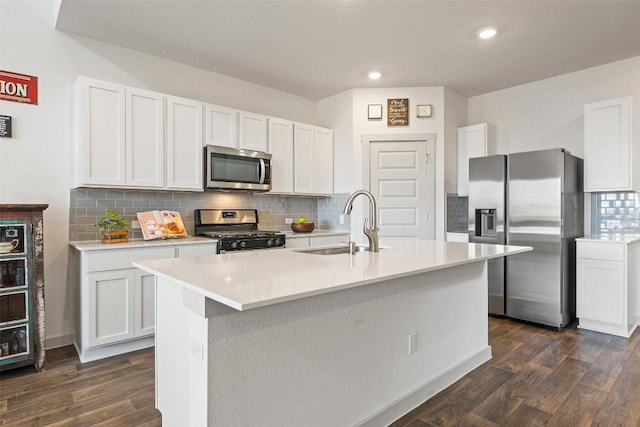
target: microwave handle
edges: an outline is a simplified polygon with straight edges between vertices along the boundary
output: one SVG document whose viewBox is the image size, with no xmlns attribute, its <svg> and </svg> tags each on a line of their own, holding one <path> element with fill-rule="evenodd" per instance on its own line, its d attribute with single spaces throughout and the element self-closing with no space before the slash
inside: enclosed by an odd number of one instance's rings
<svg viewBox="0 0 640 427">
<path fill-rule="evenodd" d="M 259 182 L 260 184 L 264 184 L 265 179 L 266 175 L 266 170 L 265 163 L 264 159 L 260 159 L 260 177 Z"/>
</svg>

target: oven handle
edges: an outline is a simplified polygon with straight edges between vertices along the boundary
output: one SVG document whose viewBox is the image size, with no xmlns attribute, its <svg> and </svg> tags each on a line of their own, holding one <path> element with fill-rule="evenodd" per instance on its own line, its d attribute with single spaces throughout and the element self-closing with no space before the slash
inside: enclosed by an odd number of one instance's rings
<svg viewBox="0 0 640 427">
<path fill-rule="evenodd" d="M 259 182 L 260 184 L 264 184 L 266 173 L 265 161 L 264 159 L 260 159 L 260 177 Z"/>
</svg>

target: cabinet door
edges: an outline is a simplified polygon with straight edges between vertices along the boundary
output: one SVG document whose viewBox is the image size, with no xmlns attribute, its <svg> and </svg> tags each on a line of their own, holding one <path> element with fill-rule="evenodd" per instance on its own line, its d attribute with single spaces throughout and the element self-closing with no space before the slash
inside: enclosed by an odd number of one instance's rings
<svg viewBox="0 0 640 427">
<path fill-rule="evenodd" d="M 468 196 L 468 183 L 469 175 L 468 171 L 470 158 L 487 156 L 487 124 L 483 123 L 475 125 L 459 128 L 457 132 L 458 152 L 458 163 L 457 190 L 459 196 Z"/>
<path fill-rule="evenodd" d="M 634 152 L 632 145 L 632 101 L 629 97 L 584 105 L 584 183 L 585 191 L 621 191 L 634 190 L 632 163 Z"/>
<path fill-rule="evenodd" d="M 134 337 L 141 337 L 155 334 L 155 276 L 136 269 L 134 272 L 135 277 L 134 294 L 135 307 L 134 314 L 135 318 L 134 325 Z"/>
<path fill-rule="evenodd" d="M 238 114 L 236 110 L 221 106 L 206 104 L 205 125 L 206 130 L 205 135 L 205 145 L 213 145 L 233 148 L 237 148 L 237 116 Z"/>
<path fill-rule="evenodd" d="M 315 175 L 315 194 L 333 195 L 333 167 L 334 163 L 333 154 L 333 130 L 321 128 L 315 128 Z"/>
<path fill-rule="evenodd" d="M 269 118 L 269 152 L 272 156 L 271 163 L 271 182 L 272 188 L 271 192 L 276 193 L 293 193 L 294 172 L 293 161 L 294 152 L 293 141 L 293 123 L 289 121 L 273 118 Z"/>
<path fill-rule="evenodd" d="M 617 262 L 578 258 L 577 267 L 577 318 L 599 321 L 617 325 L 626 326 L 626 271 L 623 262 Z"/>
<path fill-rule="evenodd" d="M 132 338 L 134 337 L 134 269 L 127 269 L 92 273 L 88 274 L 89 300 L 88 314 L 89 320 L 89 332 L 88 336 L 89 346 L 95 346 L 112 343 Z"/>
<path fill-rule="evenodd" d="M 166 187 L 170 189 L 189 189 L 203 191 L 203 149 L 202 124 L 203 104 L 192 100 L 174 97 L 167 97 L 167 118 Z"/>
<path fill-rule="evenodd" d="M 300 124 L 296 123 L 294 126 L 294 192 L 299 193 L 310 194 L 314 194 L 315 168 L 315 130 L 314 126 Z"/>
<path fill-rule="evenodd" d="M 120 85 L 84 78 L 79 78 L 76 84 L 75 125 L 75 161 L 74 186 L 86 185 L 119 186 L 125 185 L 125 87 Z"/>
<path fill-rule="evenodd" d="M 164 187 L 164 98 L 162 94 L 134 88 L 126 88 L 126 185 L 136 187 Z"/>
<path fill-rule="evenodd" d="M 267 152 L 267 117 L 261 115 L 244 112 L 239 112 L 239 133 L 238 148 L 256 151 Z"/>
</svg>

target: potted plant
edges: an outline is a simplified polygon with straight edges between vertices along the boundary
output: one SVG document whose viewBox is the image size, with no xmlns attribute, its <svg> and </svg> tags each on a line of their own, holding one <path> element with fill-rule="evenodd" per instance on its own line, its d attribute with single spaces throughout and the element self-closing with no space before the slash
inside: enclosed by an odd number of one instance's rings
<svg viewBox="0 0 640 427">
<path fill-rule="evenodd" d="M 129 226 L 125 218 L 121 216 L 118 212 L 111 210 L 106 210 L 105 216 L 101 218 L 95 226 L 99 228 L 103 235 L 102 243 L 124 243 L 128 241 L 128 236 Z"/>
</svg>

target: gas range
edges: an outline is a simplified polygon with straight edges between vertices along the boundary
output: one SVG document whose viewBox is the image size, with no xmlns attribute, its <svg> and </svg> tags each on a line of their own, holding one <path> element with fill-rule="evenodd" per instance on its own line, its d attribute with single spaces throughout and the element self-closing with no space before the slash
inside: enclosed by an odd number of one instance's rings
<svg viewBox="0 0 640 427">
<path fill-rule="evenodd" d="M 258 230 L 258 215 L 257 210 L 249 209 L 196 209 L 194 213 L 195 231 L 196 235 L 218 240 L 217 253 L 223 253 L 232 251 L 273 248 L 280 248 L 285 246 L 285 236 L 283 232 Z"/>
</svg>

